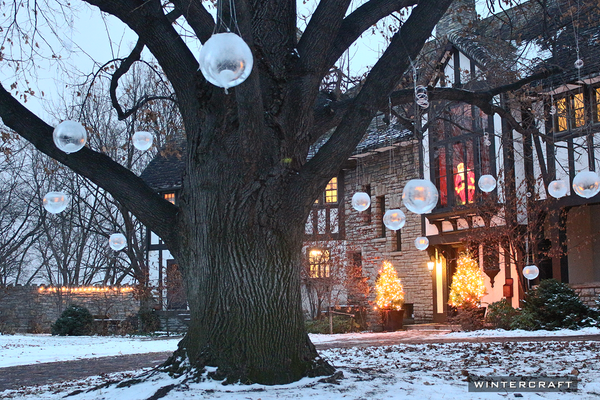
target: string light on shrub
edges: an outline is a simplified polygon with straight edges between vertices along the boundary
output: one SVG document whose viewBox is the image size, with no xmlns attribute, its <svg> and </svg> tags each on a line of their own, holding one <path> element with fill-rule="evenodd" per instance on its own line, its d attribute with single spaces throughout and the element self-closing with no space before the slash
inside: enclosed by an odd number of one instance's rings
<svg viewBox="0 0 600 400">
<path fill-rule="evenodd" d="M 149 132 L 143 131 L 135 132 L 132 138 L 132 141 L 135 148 L 141 151 L 145 151 L 151 148 L 153 141 L 153 135 Z"/>
<path fill-rule="evenodd" d="M 76 152 L 80 150 L 85 146 L 87 139 L 87 134 L 85 129 L 79 122 L 68 120 L 58 123 L 53 132 L 53 141 L 58 149 L 68 154 Z"/>
<path fill-rule="evenodd" d="M 416 214 L 422 214 L 430 212 L 437 205 L 439 193 L 434 184 L 428 180 L 422 179 L 411 179 L 404 187 L 402 195 L 402 200 L 407 209 Z"/>
<path fill-rule="evenodd" d="M 353 195 L 352 200 L 352 204 L 353 208 L 360 212 L 364 211 L 370 207 L 371 200 L 369 195 L 367 194 L 369 193 L 361 192 L 357 192 Z"/>
<path fill-rule="evenodd" d="M 119 233 L 115 233 L 110 235 L 109 240 L 109 245 L 113 250 L 118 251 L 119 251 L 125 248 L 127 244 L 126 239 L 126 238 L 123 234 Z"/>
<path fill-rule="evenodd" d="M 553 180 L 548 186 L 548 193 L 553 197 L 558 199 L 566 195 L 568 190 L 568 186 L 566 182 L 562 180 Z"/>
<path fill-rule="evenodd" d="M 576 194 L 584 198 L 590 198 L 596 195 L 600 190 L 600 178 L 595 172 L 591 171 L 582 171 L 577 174 L 573 180 L 572 186 Z"/>
<path fill-rule="evenodd" d="M 458 257 L 456 271 L 452 276 L 451 289 L 449 295 L 449 300 L 448 304 L 453 307 L 466 307 L 464 306 L 478 307 L 485 292 L 485 286 L 484 279 L 479 268 L 477 261 L 468 254 L 463 254 Z"/>
<path fill-rule="evenodd" d="M 391 230 L 398 230 L 402 228 L 405 224 L 406 220 L 405 215 L 400 209 L 393 209 L 387 211 L 384 215 L 383 222 L 386 227 Z"/>
<path fill-rule="evenodd" d="M 414 242 L 417 249 L 422 251 L 427 249 L 429 246 L 429 241 L 427 237 L 417 237 Z"/>
<path fill-rule="evenodd" d="M 400 310 L 404 302 L 404 295 L 403 286 L 400 279 L 397 275 L 397 272 L 391 262 L 387 261 L 384 261 L 381 268 L 375 285 L 376 297 L 376 304 L 378 308 L 385 309 Z"/>
<path fill-rule="evenodd" d="M 478 184 L 479 188 L 484 192 L 488 193 L 494 190 L 496 186 L 496 179 L 491 175 L 482 175 L 479 179 Z"/>
<path fill-rule="evenodd" d="M 523 276 L 529 280 L 532 280 L 538 277 L 539 273 L 539 268 L 535 265 L 528 265 L 524 267 L 523 272 Z"/>
<path fill-rule="evenodd" d="M 63 211 L 67 208 L 69 200 L 70 199 L 68 195 L 62 192 L 48 192 L 43 198 L 42 202 L 45 209 L 49 212 L 53 214 L 59 213 Z"/>
</svg>

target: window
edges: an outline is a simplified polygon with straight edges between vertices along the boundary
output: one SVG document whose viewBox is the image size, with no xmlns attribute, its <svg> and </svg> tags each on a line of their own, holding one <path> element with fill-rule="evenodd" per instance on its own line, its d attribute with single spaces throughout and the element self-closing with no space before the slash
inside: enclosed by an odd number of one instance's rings
<svg viewBox="0 0 600 400">
<path fill-rule="evenodd" d="M 343 228 L 342 222 L 343 214 L 343 205 L 340 199 L 343 198 L 343 175 L 331 179 L 323 192 L 315 201 L 311 212 L 308 217 L 305 227 L 305 234 L 313 237 L 313 239 L 325 240 L 338 239 Z"/>
<path fill-rule="evenodd" d="M 385 196 L 377 196 L 376 199 L 377 208 L 379 217 L 378 217 L 381 222 L 380 233 L 379 237 L 384 238 L 386 237 L 386 227 L 384 223 L 383 222 L 383 218 L 385 214 L 386 210 L 385 205 Z"/>
<path fill-rule="evenodd" d="M 493 130 L 491 119 L 476 107 L 463 104 L 449 104 L 440 111 L 439 106 L 433 107 L 437 117 L 430 138 L 430 161 L 432 168 L 434 182 L 439 192 L 439 200 L 438 207 L 443 208 L 474 203 L 478 192 L 476 184 L 478 177 L 484 174 L 494 174 L 496 168 L 493 163 L 494 141 L 484 144 L 484 131 Z"/>
<path fill-rule="evenodd" d="M 164 199 L 172 203 L 173 204 L 175 204 L 175 193 L 171 193 L 173 192 L 169 193 L 164 193 L 163 198 L 164 196 Z"/>
<path fill-rule="evenodd" d="M 330 276 L 330 254 L 328 249 L 322 249 L 313 248 L 308 250 L 309 277 L 314 278 L 325 278 Z"/>
<path fill-rule="evenodd" d="M 553 120 L 554 128 L 554 132 L 563 132 L 568 130 L 582 127 L 591 122 L 600 122 L 600 87 L 591 87 L 587 85 L 575 86 L 574 91 L 568 91 L 573 85 L 568 85 L 556 90 L 560 90 L 565 89 L 565 92 L 561 93 L 560 97 L 555 95 L 555 100 L 554 105 L 556 111 Z"/>
</svg>

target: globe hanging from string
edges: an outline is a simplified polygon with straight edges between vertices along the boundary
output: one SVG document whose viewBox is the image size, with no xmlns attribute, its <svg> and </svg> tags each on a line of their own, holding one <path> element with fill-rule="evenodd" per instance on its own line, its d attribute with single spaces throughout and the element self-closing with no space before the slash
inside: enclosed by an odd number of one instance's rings
<svg viewBox="0 0 600 400">
<path fill-rule="evenodd" d="M 574 67 L 578 69 L 581 69 L 584 65 L 584 63 L 582 59 L 577 59 L 574 63 Z"/>
<path fill-rule="evenodd" d="M 539 268 L 535 265 L 529 265 L 524 267 L 523 272 L 523 276 L 529 280 L 532 280 L 538 277 L 539 273 Z"/>
<path fill-rule="evenodd" d="M 429 241 L 427 237 L 417 237 L 414 242 L 417 249 L 422 251 L 427 249 L 429 245 Z"/>
<path fill-rule="evenodd" d="M 403 203 L 409 211 L 418 214 L 422 214 L 430 212 L 437 204 L 439 195 L 437 189 L 433 183 L 425 179 L 413 179 L 408 181 L 403 190 L 402 195 L 402 199 Z"/>
<path fill-rule="evenodd" d="M 405 214 L 399 209 L 393 209 L 388 211 L 384 214 L 383 221 L 384 225 L 389 229 L 394 231 L 400 229 L 404 226 L 406 221 Z"/>
<path fill-rule="evenodd" d="M 352 200 L 352 205 L 354 209 L 360 212 L 364 211 L 370 207 L 371 200 L 369 195 L 367 194 L 369 193 L 361 192 L 357 192 L 353 195 Z"/>
<path fill-rule="evenodd" d="M 562 180 L 555 180 L 551 182 L 550 182 L 548 186 L 548 193 L 553 197 L 558 199 L 559 198 L 563 197 L 567 194 L 568 188 L 568 186 L 566 182 Z"/>
<path fill-rule="evenodd" d="M 114 233 L 110 235 L 109 240 L 109 245 L 113 250 L 118 251 L 119 251 L 125 248 L 127 244 L 126 239 L 126 238 L 123 234 L 119 233 Z"/>
<path fill-rule="evenodd" d="M 479 178 L 478 183 L 478 185 L 480 189 L 484 192 L 488 193 L 494 190 L 496 186 L 496 179 L 491 175 L 483 175 Z"/>
<path fill-rule="evenodd" d="M 67 208 L 69 200 L 70 199 L 68 195 L 62 192 L 48 192 L 43 198 L 42 202 L 45 209 L 49 212 L 53 214 L 57 214 L 63 211 Z"/>
<path fill-rule="evenodd" d="M 595 172 L 591 171 L 582 171 L 577 174 L 573 180 L 572 186 L 576 194 L 584 198 L 590 198 L 596 195 L 600 190 L 600 178 Z"/>
<path fill-rule="evenodd" d="M 85 146 L 87 139 L 87 134 L 85 129 L 79 122 L 68 120 L 58 123 L 53 132 L 53 141 L 58 149 L 68 154 L 76 152 L 80 150 Z"/>
<path fill-rule="evenodd" d="M 253 64 L 253 58 L 252 53 L 249 47 L 241 37 L 231 32 L 213 34 L 205 43 L 200 50 L 199 57 L 200 70 L 207 81 L 216 86 L 224 88 L 227 92 L 228 88 L 239 85 L 247 79 L 251 72 Z"/>
<path fill-rule="evenodd" d="M 141 151 L 145 151 L 151 148 L 153 141 L 153 135 L 149 132 L 143 131 L 135 132 L 132 138 L 132 141 L 135 148 Z"/>
</svg>

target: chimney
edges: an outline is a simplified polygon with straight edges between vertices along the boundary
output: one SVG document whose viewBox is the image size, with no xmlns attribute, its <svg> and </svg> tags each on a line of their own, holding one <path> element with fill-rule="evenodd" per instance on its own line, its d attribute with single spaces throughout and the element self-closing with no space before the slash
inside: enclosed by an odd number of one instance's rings
<svg viewBox="0 0 600 400">
<path fill-rule="evenodd" d="M 475 5 L 475 0 L 454 0 L 444 16 L 439 21 L 436 27 L 437 37 L 447 36 L 451 32 L 460 30 L 467 26 L 475 20 L 477 16 Z"/>
</svg>

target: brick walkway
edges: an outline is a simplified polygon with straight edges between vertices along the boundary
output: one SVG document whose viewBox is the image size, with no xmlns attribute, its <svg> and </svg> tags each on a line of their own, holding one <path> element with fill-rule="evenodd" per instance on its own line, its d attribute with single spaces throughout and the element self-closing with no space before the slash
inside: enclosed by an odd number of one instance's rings
<svg viewBox="0 0 600 400">
<path fill-rule="evenodd" d="M 168 358 L 171 352 L 160 352 L 134 355 L 106 357 L 62 362 L 58 362 L 0 368 L 0 392 L 25 386 L 41 385 L 79 379 L 109 373 L 133 370 L 157 366 Z M 474 343 L 495 342 L 590 341 L 600 341 L 600 335 L 562 336 L 530 337 L 483 337 L 461 338 L 446 338 L 442 336 L 445 332 L 441 331 L 400 331 L 389 333 L 377 333 L 358 335 L 350 339 L 323 342 L 316 345 L 317 349 L 376 346 L 388 346 L 398 344 L 449 343 L 470 342 Z"/>
</svg>

